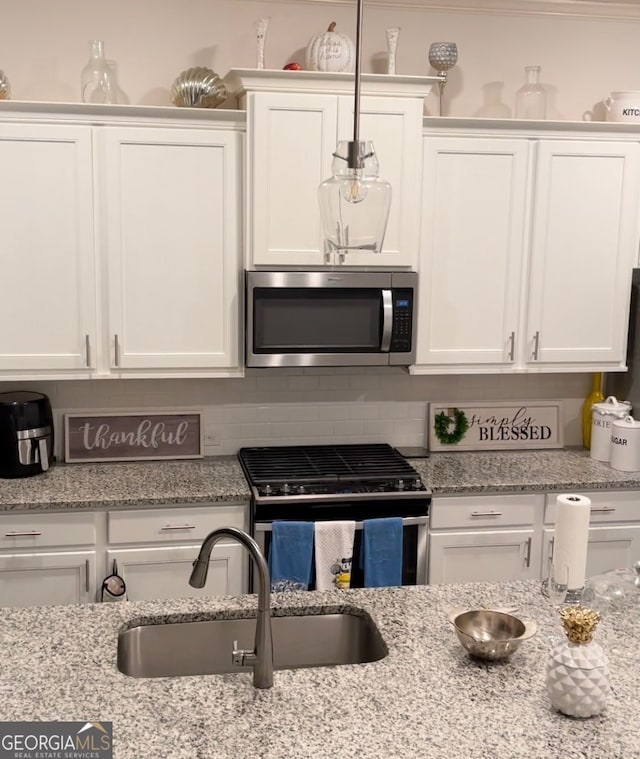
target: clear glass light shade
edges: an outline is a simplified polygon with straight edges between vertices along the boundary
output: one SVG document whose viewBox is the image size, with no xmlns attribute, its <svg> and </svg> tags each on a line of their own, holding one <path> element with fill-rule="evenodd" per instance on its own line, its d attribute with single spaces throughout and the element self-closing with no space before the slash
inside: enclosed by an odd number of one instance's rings
<svg viewBox="0 0 640 759">
<path fill-rule="evenodd" d="M 391 184 L 378 176 L 379 168 L 372 141 L 361 141 L 354 143 L 339 141 L 332 165 L 333 176 L 322 183 L 318 189 L 321 219 L 325 238 L 325 253 L 337 252 L 344 255 L 351 251 L 381 252 L 391 203 Z M 350 144 L 357 152 L 350 159 L 349 154 Z"/>
</svg>

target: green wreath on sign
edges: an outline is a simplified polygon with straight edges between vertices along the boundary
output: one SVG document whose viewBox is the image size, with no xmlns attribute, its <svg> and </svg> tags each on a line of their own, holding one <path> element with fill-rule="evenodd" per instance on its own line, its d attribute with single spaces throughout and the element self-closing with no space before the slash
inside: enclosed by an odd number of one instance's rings
<svg viewBox="0 0 640 759">
<path fill-rule="evenodd" d="M 449 416 L 443 411 L 435 416 L 434 425 L 435 434 L 440 443 L 447 445 L 455 445 L 461 440 L 468 429 L 469 425 L 467 418 L 464 412 L 457 408 L 453 408 L 453 418 Z M 450 430 L 450 424 L 454 424 L 453 430 Z"/>
</svg>

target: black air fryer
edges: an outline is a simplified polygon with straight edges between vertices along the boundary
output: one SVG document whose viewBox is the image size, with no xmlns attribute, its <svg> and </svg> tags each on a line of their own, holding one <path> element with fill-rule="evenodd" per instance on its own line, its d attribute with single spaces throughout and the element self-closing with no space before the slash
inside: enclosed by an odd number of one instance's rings
<svg viewBox="0 0 640 759">
<path fill-rule="evenodd" d="M 0 392 L 0 478 L 21 478 L 39 474 L 48 470 L 53 461 L 53 446 L 54 436 L 51 404 L 47 396 L 40 393 L 28 391 Z"/>
</svg>

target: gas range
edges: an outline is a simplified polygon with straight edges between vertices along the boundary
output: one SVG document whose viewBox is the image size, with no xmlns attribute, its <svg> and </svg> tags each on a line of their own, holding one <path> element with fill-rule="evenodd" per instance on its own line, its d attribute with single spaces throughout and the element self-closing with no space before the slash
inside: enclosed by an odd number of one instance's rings
<svg viewBox="0 0 640 759">
<path fill-rule="evenodd" d="M 386 444 L 292 446 L 244 448 L 239 451 L 239 459 L 251 488 L 255 503 L 272 503 L 289 501 L 316 502 L 398 499 L 402 500 L 421 499 L 430 494 L 416 471 L 394 448 Z"/>
</svg>

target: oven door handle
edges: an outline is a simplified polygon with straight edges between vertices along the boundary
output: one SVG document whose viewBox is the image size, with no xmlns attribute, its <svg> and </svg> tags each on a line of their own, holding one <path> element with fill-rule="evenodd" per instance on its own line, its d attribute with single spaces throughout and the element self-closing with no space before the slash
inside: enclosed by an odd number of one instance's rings
<svg viewBox="0 0 640 759">
<path fill-rule="evenodd" d="M 392 293 L 390 289 L 382 289 L 383 326 L 381 342 L 380 348 L 381 352 L 389 352 L 391 343 L 393 320 L 393 312 Z"/>
<path fill-rule="evenodd" d="M 423 516 L 402 518 L 403 527 L 415 525 L 424 525 L 428 524 L 428 514 Z M 264 533 L 272 531 L 272 522 L 256 522 L 254 525 L 254 532 Z M 357 531 L 363 528 L 363 521 L 356 521 L 355 527 Z"/>
</svg>

